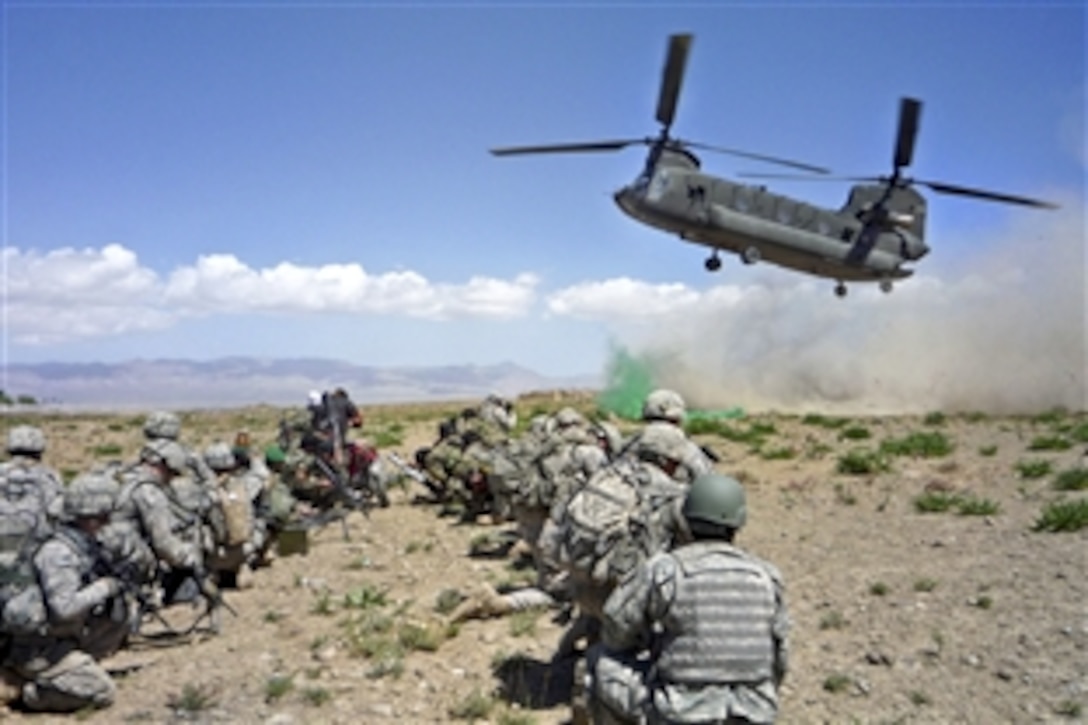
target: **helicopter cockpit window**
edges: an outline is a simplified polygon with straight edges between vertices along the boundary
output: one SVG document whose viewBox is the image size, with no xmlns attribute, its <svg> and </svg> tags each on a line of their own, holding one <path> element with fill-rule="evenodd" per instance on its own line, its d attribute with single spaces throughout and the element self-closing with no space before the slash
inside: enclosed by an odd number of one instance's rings
<svg viewBox="0 0 1088 725">
<path fill-rule="evenodd" d="M 657 201 L 663 196 L 668 187 L 670 179 L 670 174 L 668 169 L 661 168 L 655 173 L 651 182 L 647 196 L 652 201 Z"/>
</svg>

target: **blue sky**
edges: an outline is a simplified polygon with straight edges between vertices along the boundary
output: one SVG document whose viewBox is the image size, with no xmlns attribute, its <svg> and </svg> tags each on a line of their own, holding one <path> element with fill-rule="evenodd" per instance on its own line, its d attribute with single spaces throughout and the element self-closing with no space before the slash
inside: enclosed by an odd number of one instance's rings
<svg viewBox="0 0 1088 725">
<path fill-rule="evenodd" d="M 1052 254 L 1084 264 L 1086 21 L 1084 3 L 623 3 L 412 3 L 49 3 L 4 3 L 4 354 L 6 362 L 115 360 L 135 357 L 328 356 L 374 365 L 516 362 L 552 375 L 601 371 L 612 343 L 641 345 L 674 315 L 715 309 L 768 289 L 828 308 L 837 316 L 868 318 L 931 283 L 949 290 L 1003 249 L 1022 250 L 1009 264 L 1030 271 L 1035 258 Z M 618 211 L 609 194 L 640 171 L 643 148 L 600 154 L 494 158 L 486 150 L 493 146 L 650 135 L 659 129 L 653 115 L 668 33 L 695 33 L 673 132 L 686 138 L 806 161 L 849 174 L 887 173 L 900 95 L 925 101 L 912 172 L 917 176 L 1056 200 L 1064 209 L 1046 212 L 928 194 L 931 254 L 892 296 L 861 290 L 842 301 L 831 296 L 830 283 L 728 258 L 715 276 L 702 269 L 705 251 L 639 225 Z M 848 184 L 772 182 L 773 189 L 835 208 L 846 198 Z M 723 175 L 776 168 L 707 153 L 703 167 Z M 769 319 L 782 330 L 800 325 L 796 311 Z M 1083 327 L 1083 272 L 1080 301 L 1063 311 Z"/>
</svg>

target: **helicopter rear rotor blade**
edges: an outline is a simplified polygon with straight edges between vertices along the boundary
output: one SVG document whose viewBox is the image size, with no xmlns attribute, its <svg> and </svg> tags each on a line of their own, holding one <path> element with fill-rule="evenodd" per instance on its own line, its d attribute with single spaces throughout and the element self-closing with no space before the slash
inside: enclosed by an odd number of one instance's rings
<svg viewBox="0 0 1088 725">
<path fill-rule="evenodd" d="M 609 140 L 539 145 L 504 147 L 491 149 L 490 153 L 496 156 L 502 156 L 526 154 L 553 153 L 567 153 L 617 151 L 631 145 L 647 143 L 645 139 L 618 139 Z"/>
<path fill-rule="evenodd" d="M 918 130 L 922 103 L 919 100 L 907 97 L 901 98 L 897 139 L 893 162 L 894 173 L 898 174 L 899 170 L 903 167 L 910 166 Z"/>
<path fill-rule="evenodd" d="M 939 182 L 920 180 L 912 180 L 913 183 L 923 185 L 939 193 L 964 196 L 998 202 L 1017 204 L 1039 208 L 1058 209 L 1059 206 L 1050 202 L 1014 195 Z"/>
<path fill-rule="evenodd" d="M 661 85 L 656 113 L 656 118 L 667 130 L 673 122 L 679 93 L 681 88 L 686 63 L 693 37 L 691 34 L 673 34 L 670 38 L 666 61 L 663 71 Z"/>
</svg>

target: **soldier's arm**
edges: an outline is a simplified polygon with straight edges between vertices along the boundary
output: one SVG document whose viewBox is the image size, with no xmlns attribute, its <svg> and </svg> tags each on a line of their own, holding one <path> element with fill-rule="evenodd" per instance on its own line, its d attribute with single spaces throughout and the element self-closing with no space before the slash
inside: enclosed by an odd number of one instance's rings
<svg viewBox="0 0 1088 725">
<path fill-rule="evenodd" d="M 161 490 L 152 486 L 141 486 L 133 495 L 133 499 L 140 513 L 148 537 L 156 555 L 169 566 L 180 569 L 192 569 L 201 562 L 196 544 L 186 542 L 172 530 L 169 509 L 169 502 Z"/>
<path fill-rule="evenodd" d="M 76 555 L 68 546 L 54 540 L 43 545 L 34 559 L 43 595 L 49 611 L 51 620 L 58 623 L 77 621 L 86 615 L 91 609 L 114 595 L 118 589 L 118 582 L 105 578 L 99 578 L 83 587 L 80 562 Z"/>
<path fill-rule="evenodd" d="M 616 588 L 605 602 L 602 632 L 602 641 L 610 648 L 621 651 L 637 651 L 649 646 L 653 623 L 659 619 L 666 599 L 671 598 L 672 582 L 675 576 L 675 566 L 670 558 L 655 556 L 639 565 Z M 662 596 L 661 588 L 665 587 L 665 597 Z"/>
<path fill-rule="evenodd" d="M 775 658 L 773 672 L 776 685 L 783 681 L 788 670 L 789 661 L 789 632 L 791 625 L 789 617 L 783 581 L 780 573 L 772 566 L 768 566 L 774 586 L 776 604 L 774 618 L 772 622 L 772 636 L 774 640 L 774 652 Z"/>
</svg>

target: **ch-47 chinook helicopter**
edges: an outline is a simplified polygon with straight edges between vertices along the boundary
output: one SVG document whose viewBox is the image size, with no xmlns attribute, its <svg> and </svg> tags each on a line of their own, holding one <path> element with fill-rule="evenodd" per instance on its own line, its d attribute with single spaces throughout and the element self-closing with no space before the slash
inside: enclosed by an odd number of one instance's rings
<svg viewBox="0 0 1088 725">
<path fill-rule="evenodd" d="M 497 148 L 490 151 L 497 156 L 543 153 L 616 151 L 632 145 L 649 146 L 643 170 L 634 182 L 614 192 L 614 200 L 623 212 L 642 223 L 712 249 L 704 265 L 709 272 L 721 269 L 720 251 L 736 253 L 746 265 L 762 261 L 836 281 L 835 293 L 844 297 L 847 281 L 878 282 L 882 291 L 891 292 L 893 280 L 909 277 L 915 271 L 904 266 L 925 256 L 930 251 L 924 240 L 926 201 L 912 186 L 922 185 L 936 192 L 1044 208 L 1056 208 L 1054 204 L 1029 198 L 906 177 L 901 173 L 911 162 L 921 109 L 920 100 L 902 98 L 891 175 L 868 177 L 794 176 L 777 178 L 830 179 L 861 182 L 853 187 L 843 208 L 836 210 L 822 208 L 768 191 L 764 187 L 735 182 L 701 172 L 701 162 L 691 149 L 713 151 L 827 175 L 827 170 L 799 162 L 678 139 L 669 135 L 692 38 L 690 34 L 671 35 L 655 115 L 662 128 L 656 137 Z"/>
</svg>

